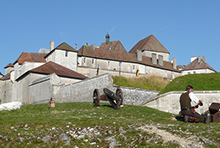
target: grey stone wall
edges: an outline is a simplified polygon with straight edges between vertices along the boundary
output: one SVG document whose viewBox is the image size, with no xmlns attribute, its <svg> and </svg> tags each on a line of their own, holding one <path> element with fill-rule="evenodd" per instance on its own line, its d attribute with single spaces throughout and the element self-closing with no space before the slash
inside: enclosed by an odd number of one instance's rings
<svg viewBox="0 0 220 148">
<path fill-rule="evenodd" d="M 155 91 L 143 89 L 136 88 L 124 87 L 121 86 L 120 88 L 122 89 L 124 99 L 123 104 L 134 105 L 140 105 L 146 101 L 147 101 L 155 97 L 156 97 L 159 92 L 157 91 Z M 113 89 L 114 93 L 117 88 L 117 86 L 114 86 L 114 91 Z"/>
<path fill-rule="evenodd" d="M 159 110 L 176 114 L 178 114 L 180 110 L 180 105 L 179 101 L 180 95 L 184 92 L 176 91 L 172 91 L 174 92 L 169 92 L 165 94 L 163 94 L 145 102 L 142 105 L 154 108 Z M 194 92 L 198 99 L 202 100 L 203 102 L 203 106 L 199 106 L 199 108 L 195 110 L 200 113 L 203 113 L 208 110 L 209 107 L 212 102 L 220 103 L 220 91 L 194 91 Z"/>
<path fill-rule="evenodd" d="M 93 93 L 94 89 L 100 89 L 107 88 L 111 88 L 113 84 L 113 81 L 111 76 L 107 74 L 102 75 L 98 76 L 88 79 L 75 83 L 67 85 L 54 85 L 54 91 L 53 89 L 54 97 L 56 102 L 92 102 L 93 100 Z"/>
</svg>

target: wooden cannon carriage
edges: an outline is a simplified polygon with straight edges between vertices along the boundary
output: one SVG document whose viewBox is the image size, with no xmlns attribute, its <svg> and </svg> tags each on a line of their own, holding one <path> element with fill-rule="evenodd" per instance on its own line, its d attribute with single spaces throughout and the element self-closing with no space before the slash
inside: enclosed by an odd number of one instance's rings
<svg viewBox="0 0 220 148">
<path fill-rule="evenodd" d="M 116 93 L 115 93 L 110 90 L 106 88 L 103 89 L 103 94 L 100 94 L 101 90 L 97 89 L 96 88 L 93 92 L 93 102 L 95 107 L 100 107 L 100 101 L 109 101 L 113 108 L 114 109 L 119 109 L 119 107 L 122 107 L 123 101 L 123 95 L 122 91 L 119 87 L 116 89 Z"/>
</svg>

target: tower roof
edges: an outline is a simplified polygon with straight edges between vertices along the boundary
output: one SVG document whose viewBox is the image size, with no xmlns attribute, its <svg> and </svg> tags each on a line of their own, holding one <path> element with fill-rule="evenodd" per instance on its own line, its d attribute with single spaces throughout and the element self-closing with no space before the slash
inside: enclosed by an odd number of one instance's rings
<svg viewBox="0 0 220 148">
<path fill-rule="evenodd" d="M 167 53 L 169 54 L 168 50 L 158 41 L 154 35 L 151 35 L 139 41 L 129 52 L 132 53 L 136 53 L 137 49 L 143 50 L 146 51 L 153 51 Z"/>
</svg>

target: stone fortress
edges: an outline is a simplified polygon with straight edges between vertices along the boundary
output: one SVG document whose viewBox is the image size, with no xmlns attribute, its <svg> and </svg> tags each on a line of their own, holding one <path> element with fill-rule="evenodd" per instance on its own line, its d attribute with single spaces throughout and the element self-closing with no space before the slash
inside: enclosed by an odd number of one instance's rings
<svg viewBox="0 0 220 148">
<path fill-rule="evenodd" d="M 170 52 L 158 41 L 154 35 L 151 35 L 137 42 L 137 43 L 128 53 L 120 41 L 110 41 L 110 37 L 108 33 L 106 36 L 106 41 L 99 46 L 91 45 L 92 46 L 86 45 L 77 50 L 64 42 L 54 48 L 54 42 L 50 41 L 50 50 L 47 52 L 31 53 L 27 52 L 23 52 L 14 63 L 11 63 L 5 66 L 5 75 L 0 74 L 0 100 L 3 102 L 19 101 L 25 104 L 42 103 L 47 102 L 50 98 L 54 98 L 58 102 L 81 102 L 85 101 L 90 102 L 92 101 L 92 91 L 96 88 L 112 87 L 112 79 L 110 75 L 135 76 L 142 75 L 156 75 L 171 80 L 179 76 L 187 74 L 200 73 L 209 73 L 216 72 L 213 68 L 206 63 L 206 58 L 195 57 L 191 58 L 192 61 L 187 66 L 177 65 L 176 58 L 173 58 L 170 63 Z M 128 104 L 133 104 L 138 100 L 127 100 Z M 148 96 L 154 97 L 157 93 L 153 92 L 153 95 Z M 140 104 L 146 100 L 141 100 L 139 104 Z M 132 96 L 128 94 L 127 96 Z"/>
</svg>

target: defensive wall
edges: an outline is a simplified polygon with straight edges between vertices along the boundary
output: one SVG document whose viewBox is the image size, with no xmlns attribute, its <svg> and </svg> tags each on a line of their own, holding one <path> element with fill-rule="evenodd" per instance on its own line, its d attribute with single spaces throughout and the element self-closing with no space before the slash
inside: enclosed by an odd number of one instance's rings
<svg viewBox="0 0 220 148">
<path fill-rule="evenodd" d="M 180 105 L 179 101 L 180 97 L 183 92 L 177 91 L 173 91 L 155 97 L 142 103 L 141 105 L 146 106 L 157 109 L 162 111 L 178 114 L 180 110 Z M 198 99 L 202 100 L 203 104 L 203 106 L 198 106 L 200 107 L 196 109 L 197 112 L 202 113 L 203 113 L 208 110 L 208 109 L 212 102 L 220 103 L 220 91 L 194 91 L 195 94 Z"/>
<path fill-rule="evenodd" d="M 140 105 L 149 100 L 156 97 L 159 92 L 157 91 L 148 90 L 144 89 L 135 88 L 127 87 L 120 86 L 121 90 L 122 89 L 124 100 L 123 99 L 123 104 L 134 105 Z M 117 86 L 114 86 L 114 87 L 113 91 L 115 92 L 117 88 Z"/>
</svg>

